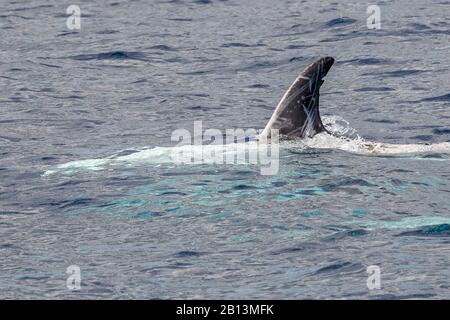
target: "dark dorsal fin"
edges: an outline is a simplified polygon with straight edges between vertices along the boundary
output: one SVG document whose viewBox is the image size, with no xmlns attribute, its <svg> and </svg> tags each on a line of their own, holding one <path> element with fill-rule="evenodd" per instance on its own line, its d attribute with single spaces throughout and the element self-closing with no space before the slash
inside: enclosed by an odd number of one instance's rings
<svg viewBox="0 0 450 320">
<path fill-rule="evenodd" d="M 311 137 L 318 133 L 326 130 L 322 123 L 319 112 L 319 90 L 323 82 L 323 78 L 334 63 L 334 59 L 330 57 L 325 57 L 317 60 L 308 66 L 297 78 L 284 95 L 275 110 L 271 118 L 265 128 L 261 136 L 266 137 L 270 137 L 270 129 L 279 129 L 280 135 L 287 137 Z"/>
</svg>

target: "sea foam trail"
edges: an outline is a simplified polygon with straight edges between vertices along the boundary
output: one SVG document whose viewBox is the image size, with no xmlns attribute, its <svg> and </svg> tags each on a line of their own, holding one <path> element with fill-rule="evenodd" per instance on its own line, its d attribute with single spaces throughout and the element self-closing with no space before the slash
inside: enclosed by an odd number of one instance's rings
<svg viewBox="0 0 450 320">
<path fill-rule="evenodd" d="M 270 150 L 270 146 L 260 144 L 255 140 L 250 142 L 221 145 L 187 145 L 171 147 L 156 147 L 133 152 L 127 155 L 113 155 L 108 157 L 95 159 L 78 160 L 58 165 L 52 169 L 45 171 L 44 176 L 56 173 L 64 173 L 69 174 L 82 170 L 97 171 L 116 166 L 131 166 L 141 164 L 172 164 L 176 165 L 221 163 L 242 165 L 248 163 L 248 154 L 256 152 L 265 146 Z M 362 155 L 406 155 L 426 153 L 441 154 L 450 154 L 450 143 L 448 142 L 427 145 L 415 144 L 389 144 L 368 142 L 362 139 L 345 139 L 323 133 L 310 138 L 297 141 L 282 142 L 279 146 L 280 150 L 294 147 L 301 149 L 313 148 L 318 149 L 334 149 Z M 233 159 L 224 163 L 223 159 Z"/>
<path fill-rule="evenodd" d="M 71 174 L 78 171 L 96 171 L 114 167 L 151 164 L 155 165 L 162 164 L 184 165 L 191 164 L 206 164 L 223 163 L 233 165 L 244 165 L 249 163 L 249 154 L 256 154 L 262 150 L 271 150 L 270 145 L 265 145 L 256 141 L 218 145 L 188 145 L 169 147 L 155 147 L 147 149 L 134 150 L 124 156 L 122 151 L 109 157 L 101 158 L 71 161 L 57 166 L 44 172 L 44 176 L 60 173 Z M 280 151 L 291 148 L 302 149 L 334 149 L 356 154 L 369 155 L 405 155 L 429 153 L 436 154 L 450 154 L 450 142 L 426 145 L 422 144 L 391 144 L 371 142 L 362 139 L 346 120 L 337 116 L 322 117 L 324 124 L 332 134 L 320 133 L 311 138 L 299 140 L 282 141 L 279 145 Z"/>
<path fill-rule="evenodd" d="M 371 155 L 402 155 L 428 153 L 446 154 L 450 154 L 450 142 L 437 143 L 428 145 L 424 144 L 393 144 L 372 142 L 359 138 L 352 139 L 348 138 L 341 138 L 325 134 L 319 134 L 310 139 L 305 139 L 301 141 L 302 145 L 310 148 L 323 149 L 336 149 L 352 153 Z"/>
<path fill-rule="evenodd" d="M 113 155 L 108 157 L 95 159 L 78 160 L 58 165 L 53 169 L 47 170 L 43 175 L 49 175 L 59 172 L 72 173 L 76 171 L 84 170 L 99 171 L 111 166 L 126 165 L 130 166 L 140 164 L 190 164 L 219 163 L 218 159 L 234 159 L 229 163 L 236 164 L 247 164 L 247 153 L 258 151 L 258 144 L 255 140 L 250 142 L 219 145 L 187 145 L 171 147 L 156 147 L 137 151 L 123 156 L 117 155 Z"/>
</svg>

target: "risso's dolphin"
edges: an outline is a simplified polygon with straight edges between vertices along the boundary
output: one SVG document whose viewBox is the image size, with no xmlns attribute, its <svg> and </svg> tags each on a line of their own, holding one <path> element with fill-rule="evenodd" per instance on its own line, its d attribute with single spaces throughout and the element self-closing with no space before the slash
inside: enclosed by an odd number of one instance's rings
<svg viewBox="0 0 450 320">
<path fill-rule="evenodd" d="M 316 134 L 322 132 L 327 132 L 320 117 L 319 108 L 319 94 L 320 88 L 324 81 L 323 79 L 327 74 L 334 62 L 334 58 L 330 57 L 324 57 L 317 60 L 305 68 L 305 69 L 296 79 L 286 92 L 277 106 L 274 112 L 262 133 L 260 134 L 259 138 L 270 138 L 270 133 L 272 129 L 279 130 L 280 137 L 289 138 L 297 138 L 312 137 Z"/>
<path fill-rule="evenodd" d="M 371 154 L 390 154 L 429 153 L 450 153 L 450 142 L 430 144 L 394 144 L 371 142 L 360 138 L 354 139 L 336 136 L 328 131 L 323 125 L 319 111 L 319 92 L 326 76 L 335 61 L 332 57 L 324 57 L 318 59 L 307 67 L 298 77 L 283 96 L 263 131 L 259 135 L 245 138 L 239 145 L 250 143 L 253 148 L 257 147 L 259 142 L 266 143 L 276 142 L 278 137 L 271 137 L 278 129 L 279 139 L 293 139 L 300 138 L 303 146 L 315 148 L 338 149 L 354 153 Z M 236 143 L 222 145 L 208 144 L 200 144 L 197 149 L 192 145 L 182 145 L 174 147 L 156 147 L 128 153 L 124 155 L 120 154 L 104 158 L 74 161 L 59 165 L 56 169 L 46 171 L 43 175 L 49 175 L 59 171 L 72 172 L 83 168 L 91 170 L 100 170 L 110 165 L 121 163 L 138 163 L 142 162 L 163 163 L 197 163 L 195 155 L 199 155 L 200 163 L 204 162 L 203 155 L 212 153 L 221 155 L 246 152 L 246 148 L 233 148 Z M 188 131 L 187 141 L 192 139 Z M 188 155 L 184 159 L 183 155 Z M 184 137 L 181 141 L 185 141 Z M 443 161 L 447 161 L 444 157 Z"/>
</svg>

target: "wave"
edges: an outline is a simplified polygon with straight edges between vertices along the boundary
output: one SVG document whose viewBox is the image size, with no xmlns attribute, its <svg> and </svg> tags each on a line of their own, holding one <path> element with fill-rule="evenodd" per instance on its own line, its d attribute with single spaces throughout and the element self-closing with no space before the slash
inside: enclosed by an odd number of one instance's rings
<svg viewBox="0 0 450 320">
<path fill-rule="evenodd" d="M 141 52 L 119 51 L 112 51 L 108 52 L 105 52 L 93 54 L 82 54 L 69 57 L 74 60 L 84 61 L 95 60 L 146 60 L 145 55 Z"/>
</svg>

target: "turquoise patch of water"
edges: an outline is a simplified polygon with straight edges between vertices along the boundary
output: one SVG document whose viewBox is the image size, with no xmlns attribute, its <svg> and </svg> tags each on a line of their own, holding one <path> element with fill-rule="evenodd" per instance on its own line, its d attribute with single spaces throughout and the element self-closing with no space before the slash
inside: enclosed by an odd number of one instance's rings
<svg viewBox="0 0 450 320">
<path fill-rule="evenodd" d="M 302 196 L 290 193 L 279 193 L 277 197 L 277 200 L 286 200 L 296 198 L 301 198 Z"/>
<path fill-rule="evenodd" d="M 284 192 L 277 194 L 277 195 L 276 199 L 280 201 L 284 201 L 292 199 L 300 199 L 308 197 L 319 196 L 326 192 L 321 188 L 306 188 L 304 189 L 296 189 L 295 191 L 291 192 Z"/>
<path fill-rule="evenodd" d="M 447 186 L 446 185 L 447 182 L 441 178 L 434 176 L 424 176 L 426 177 L 421 177 L 419 180 L 419 182 L 424 184 L 425 186 L 425 188 L 429 189 L 436 190 L 443 186 Z"/>
<path fill-rule="evenodd" d="M 424 232 L 428 234 L 440 234 L 444 232 L 450 231 L 450 224 L 440 224 L 442 225 L 431 226 L 425 229 Z"/>
<path fill-rule="evenodd" d="M 312 233 L 313 235 L 313 230 L 310 228 L 306 229 L 296 230 L 291 230 L 285 233 L 284 236 L 285 237 L 295 240 L 305 239 L 311 237 Z"/>
<path fill-rule="evenodd" d="M 299 194 L 307 196 L 313 196 L 320 195 L 326 192 L 325 190 L 319 187 L 314 187 L 316 188 L 311 188 L 296 190 L 295 194 Z"/>
<path fill-rule="evenodd" d="M 223 220 L 231 216 L 232 214 L 231 212 L 227 211 L 221 211 L 223 212 L 216 213 L 209 216 L 209 219 L 215 221 Z"/>
<path fill-rule="evenodd" d="M 161 215 L 161 213 L 157 212 L 148 211 L 144 211 L 135 215 L 135 218 L 141 219 L 145 219 L 157 217 Z"/>
<path fill-rule="evenodd" d="M 229 238 L 231 241 L 238 242 L 245 242 L 253 240 L 253 236 L 252 235 L 244 234 L 242 235 L 236 235 L 232 236 Z"/>
<path fill-rule="evenodd" d="M 302 213 L 301 212 L 301 216 L 308 218 L 312 217 L 316 217 L 322 215 L 322 213 L 318 210 L 312 210 L 314 211 L 310 211 Z"/>
<path fill-rule="evenodd" d="M 357 229 L 359 230 L 352 230 L 347 232 L 348 235 L 352 237 L 359 237 L 367 234 L 368 232 L 366 230 L 362 229 Z"/>
</svg>

